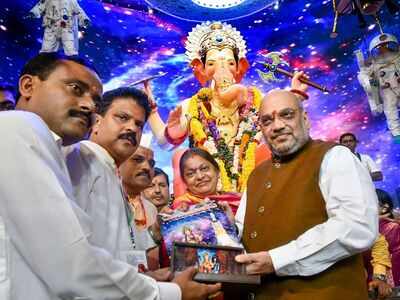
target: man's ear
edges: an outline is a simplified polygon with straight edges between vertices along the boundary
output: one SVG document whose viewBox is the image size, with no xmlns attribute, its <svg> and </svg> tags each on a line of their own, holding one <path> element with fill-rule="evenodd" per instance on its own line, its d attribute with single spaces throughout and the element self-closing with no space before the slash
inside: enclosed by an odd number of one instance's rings
<svg viewBox="0 0 400 300">
<path fill-rule="evenodd" d="M 98 134 L 99 126 L 102 120 L 103 120 L 103 116 L 101 115 L 96 113 L 95 116 L 95 120 L 92 127 L 91 131 L 91 135 L 96 135 Z"/>
<path fill-rule="evenodd" d="M 19 80 L 19 87 L 18 85 L 20 95 L 25 98 L 26 101 L 29 101 L 33 93 L 35 86 L 37 83 L 38 78 L 35 76 L 27 74 L 25 74 L 21 76 Z"/>
<path fill-rule="evenodd" d="M 197 59 L 193 59 L 190 64 L 193 70 L 193 72 L 195 76 L 202 86 L 205 86 L 208 80 L 206 77 L 204 65 L 200 59 L 196 58 Z"/>
</svg>

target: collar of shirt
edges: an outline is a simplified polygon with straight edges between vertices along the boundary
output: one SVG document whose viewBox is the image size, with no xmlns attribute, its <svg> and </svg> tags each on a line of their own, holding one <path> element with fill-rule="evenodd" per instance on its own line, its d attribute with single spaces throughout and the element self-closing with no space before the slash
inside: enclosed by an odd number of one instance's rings
<svg viewBox="0 0 400 300">
<path fill-rule="evenodd" d="M 94 152 L 97 157 L 114 171 L 116 171 L 117 167 L 115 161 L 111 155 L 109 154 L 107 150 L 98 144 L 90 141 L 82 141 L 81 143 L 88 147 L 88 148 Z"/>
<path fill-rule="evenodd" d="M 62 142 L 63 144 L 62 138 L 54 132 L 52 130 L 51 132 L 53 137 L 56 143 L 59 147 L 62 147 Z"/>
</svg>

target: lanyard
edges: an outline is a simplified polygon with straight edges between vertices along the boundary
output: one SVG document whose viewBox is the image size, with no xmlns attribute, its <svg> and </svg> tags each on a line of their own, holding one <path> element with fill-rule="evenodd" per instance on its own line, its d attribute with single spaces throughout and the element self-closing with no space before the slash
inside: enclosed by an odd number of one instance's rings
<svg viewBox="0 0 400 300">
<path fill-rule="evenodd" d="M 121 179 L 118 172 L 117 171 L 117 175 L 119 179 L 119 184 L 124 204 L 127 221 L 127 223 L 130 233 L 130 237 L 133 250 L 134 248 L 135 250 L 135 237 L 133 229 L 133 225 L 132 222 L 134 218 L 131 210 L 129 206 L 128 199 L 123 187 Z"/>
<path fill-rule="evenodd" d="M 124 203 L 127 220 L 128 227 L 130 232 L 130 237 L 133 249 L 135 249 L 135 238 L 133 228 L 133 215 L 128 202 L 126 199 L 125 194 L 124 196 Z"/>
</svg>

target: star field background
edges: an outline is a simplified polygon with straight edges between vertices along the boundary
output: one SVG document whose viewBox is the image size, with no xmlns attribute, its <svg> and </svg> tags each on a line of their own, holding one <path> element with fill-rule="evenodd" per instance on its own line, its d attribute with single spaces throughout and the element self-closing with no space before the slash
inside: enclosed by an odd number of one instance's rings
<svg viewBox="0 0 400 300">
<path fill-rule="evenodd" d="M 375 185 L 395 195 L 400 183 L 400 145 L 393 143 L 384 116 L 374 117 L 370 113 L 366 97 L 356 78 L 358 68 L 353 54 L 354 50 L 361 48 L 365 51 L 371 38 L 379 33 L 371 18 L 366 17 L 371 26 L 360 30 L 356 17 L 351 15 L 341 16 L 338 27 L 339 35 L 335 40 L 329 38 L 333 20 L 332 2 L 328 0 L 300 1 L 287 0 L 244 18 L 230 21 L 244 36 L 248 46 L 248 59 L 253 66 L 245 77 L 244 84 L 254 85 L 265 91 L 275 87 L 285 87 L 291 84 L 287 80 L 270 85 L 263 83 L 255 72 L 255 62 L 261 58 L 257 55 L 266 51 L 282 51 L 292 68 L 306 71 L 314 81 L 327 86 L 333 90 L 331 94 L 324 94 L 317 90 L 309 88 L 310 99 L 306 104 L 312 123 L 312 137 L 328 140 L 337 140 L 338 136 L 347 131 L 353 131 L 360 141 L 358 151 L 372 156 L 382 168 L 385 180 Z M 196 23 L 174 18 L 149 7 L 145 1 L 118 0 L 105 2 L 93 0 L 87 0 L 79 2 L 92 21 L 91 26 L 82 33 L 79 53 L 93 61 L 101 76 L 107 90 L 128 84 L 149 75 L 164 71 L 169 73 L 162 78 L 153 81 L 153 89 L 162 115 L 165 121 L 169 112 L 179 101 L 189 97 L 197 91 L 199 86 L 186 61 L 183 45 L 187 34 Z M 25 61 L 40 51 L 42 35 L 41 20 L 24 17 L 38 1 L 30 0 L 2 0 L 0 6 L 0 80 L 16 85 L 19 72 Z M 391 16 L 384 7 L 380 13 L 384 31 L 400 37 L 400 15 Z M 172 152 L 159 148 L 153 140 L 151 147 L 155 149 L 157 164 L 171 173 L 169 162 Z"/>
</svg>

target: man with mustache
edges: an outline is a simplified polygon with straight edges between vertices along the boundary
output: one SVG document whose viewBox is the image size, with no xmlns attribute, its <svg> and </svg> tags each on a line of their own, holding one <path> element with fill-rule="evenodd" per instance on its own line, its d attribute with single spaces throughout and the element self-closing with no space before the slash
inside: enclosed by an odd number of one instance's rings
<svg viewBox="0 0 400 300">
<path fill-rule="evenodd" d="M 19 93 L 16 111 L 1 112 L 0 117 L 0 133 L 2 141 L 0 149 L 1 164 L 0 177 L 0 299 L 5 300 L 40 299 L 40 300 L 73 299 L 138 299 L 137 295 L 145 291 L 154 295 L 152 299 L 156 299 L 159 294 L 157 286 L 154 282 L 140 275 L 129 265 L 113 258 L 107 251 L 92 244 L 88 239 L 91 235 L 92 225 L 88 216 L 76 205 L 69 176 L 61 150 L 61 146 L 66 146 L 81 140 L 88 134 L 91 114 L 102 95 L 102 84 L 95 70 L 82 60 L 75 57 L 67 57 L 54 53 L 47 53 L 36 56 L 25 65 L 19 79 Z"/>
<path fill-rule="evenodd" d="M 248 181 L 247 192 L 243 198 L 236 217 L 243 230 L 242 240 L 249 253 L 235 257 L 238 262 L 246 264 L 248 273 L 264 275 L 265 279 L 260 287 L 253 290 L 250 295 L 253 299 L 274 300 L 288 299 L 292 300 L 319 299 L 323 300 L 346 299 L 358 300 L 367 299 L 367 291 L 361 255 L 359 253 L 371 247 L 377 236 L 377 200 L 372 181 L 368 173 L 357 158 L 345 147 L 317 140 L 312 140 L 309 135 L 310 122 L 301 102 L 290 91 L 276 90 L 267 94 L 261 105 L 259 119 L 261 129 L 267 143 L 273 154 L 272 159 L 260 164 L 252 173 Z"/>
<path fill-rule="evenodd" d="M 158 211 L 154 205 L 141 194 L 151 183 L 154 176 L 154 166 L 155 164 L 153 151 L 147 147 L 139 146 L 133 155 L 120 166 L 121 177 L 124 189 L 126 193 L 130 209 L 134 218 L 133 222 L 137 244 L 137 249 L 147 251 L 148 265 L 148 269 L 153 270 L 159 268 L 159 249 L 157 246 L 158 240 L 153 232 L 152 226 L 156 224 Z"/>
<path fill-rule="evenodd" d="M 169 182 L 169 178 L 167 174 L 161 169 L 156 167 L 154 170 L 154 176 L 151 184 L 143 193 L 144 196 L 156 206 L 158 211 L 160 211 L 164 208 L 169 206 L 170 199 Z"/>
<path fill-rule="evenodd" d="M 139 146 L 133 155 L 121 165 L 120 170 L 123 185 L 127 195 L 130 207 L 135 217 L 135 224 L 137 229 L 146 229 L 156 222 L 157 213 L 157 208 L 148 200 L 141 195 L 144 190 L 151 185 L 152 180 L 154 176 L 154 166 L 155 164 L 153 151 L 147 147 Z"/>
<path fill-rule="evenodd" d="M 135 152 L 141 139 L 142 131 L 150 111 L 147 95 L 134 88 L 125 87 L 106 92 L 97 108 L 97 117 L 90 134 L 90 141 L 83 141 L 64 150 L 77 204 L 87 213 L 92 223 L 92 233 L 88 240 L 98 247 L 102 247 L 111 253 L 112 257 L 128 263 L 133 261 L 144 260 L 143 253 L 137 251 L 138 240 L 134 233 L 134 228 L 131 224 L 132 216 L 128 211 L 119 176 L 118 167 Z M 173 279 L 175 283 L 156 282 L 148 276 L 137 273 L 135 278 L 127 279 L 134 285 L 135 293 L 135 299 L 181 299 L 205 299 L 208 294 L 218 290 L 220 286 L 210 286 L 192 282 L 193 270 L 189 269 Z M 135 269 L 131 265 L 130 269 Z"/>
</svg>

